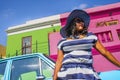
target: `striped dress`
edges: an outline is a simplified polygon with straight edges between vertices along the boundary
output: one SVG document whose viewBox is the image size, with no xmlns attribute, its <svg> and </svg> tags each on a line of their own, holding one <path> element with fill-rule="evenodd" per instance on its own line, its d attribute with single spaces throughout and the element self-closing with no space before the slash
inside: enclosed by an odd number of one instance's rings
<svg viewBox="0 0 120 80">
<path fill-rule="evenodd" d="M 81 39 L 77 39 L 69 40 L 64 39 L 60 40 L 60 42 L 58 44 L 58 49 L 62 50 L 64 54 L 64 57 L 62 62 L 62 66 L 59 72 L 58 73 L 58 79 L 56 80 L 100 80 L 99 76 L 98 75 L 94 70 L 92 65 L 93 63 L 93 59 L 92 55 L 91 50 L 97 40 L 97 37 L 92 33 L 88 33 L 87 36 Z"/>
</svg>

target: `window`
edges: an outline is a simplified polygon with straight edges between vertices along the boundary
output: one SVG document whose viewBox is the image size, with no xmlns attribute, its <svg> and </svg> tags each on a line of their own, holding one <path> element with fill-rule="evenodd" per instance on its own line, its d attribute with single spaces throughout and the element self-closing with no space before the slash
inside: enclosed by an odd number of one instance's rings
<svg viewBox="0 0 120 80">
<path fill-rule="evenodd" d="M 9 80 L 36 80 L 37 75 L 40 75 L 40 68 L 39 61 L 40 63 L 39 57 L 31 57 L 29 58 L 25 58 L 17 60 L 14 60 L 12 64 L 11 77 L 11 79 Z"/>
<path fill-rule="evenodd" d="M 27 57 L 26 55 L 26 58 L 21 58 L 17 60 L 14 60 L 12 63 L 12 67 L 11 71 L 10 80 L 43 80 L 43 79 L 40 78 L 45 78 L 44 80 L 52 80 L 52 77 L 54 70 L 51 66 L 52 64 L 51 65 L 51 60 L 49 58 L 42 56 L 37 56 Z M 42 60 L 43 59 L 45 60 Z"/>
<path fill-rule="evenodd" d="M 113 39 L 112 36 L 111 31 L 105 31 L 107 32 L 96 33 L 97 36 L 100 41 L 104 43 L 106 42 L 110 42 L 114 40 Z"/>
<path fill-rule="evenodd" d="M 117 33 L 120 41 L 120 29 L 119 30 L 118 28 Z"/>
<path fill-rule="evenodd" d="M 26 37 L 22 38 L 22 54 L 24 54 L 31 53 L 32 49 L 31 51 L 32 45 L 32 40 L 31 36 Z"/>
<path fill-rule="evenodd" d="M 42 72 L 44 76 L 48 79 L 52 77 L 53 75 L 54 70 L 49 66 L 46 62 L 42 61 Z"/>
<path fill-rule="evenodd" d="M 2 62 L 1 64 L 0 62 L 0 80 L 3 80 L 3 78 L 6 66 L 6 62 Z"/>
</svg>

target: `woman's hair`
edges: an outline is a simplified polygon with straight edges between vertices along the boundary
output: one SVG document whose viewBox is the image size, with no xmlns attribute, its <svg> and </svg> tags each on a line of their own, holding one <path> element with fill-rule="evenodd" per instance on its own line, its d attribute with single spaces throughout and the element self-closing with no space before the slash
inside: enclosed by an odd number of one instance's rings
<svg viewBox="0 0 120 80">
<path fill-rule="evenodd" d="M 76 26 L 77 21 L 79 24 L 79 22 L 83 22 L 84 24 L 84 21 L 83 20 L 79 18 L 76 18 L 72 20 L 69 25 L 65 30 L 66 32 L 66 36 L 68 37 L 72 37 L 70 36 L 75 37 L 81 34 L 85 35 L 84 34 L 86 35 L 88 33 L 87 28 L 88 27 L 84 25 L 83 30 L 81 31 L 77 31 Z"/>
</svg>

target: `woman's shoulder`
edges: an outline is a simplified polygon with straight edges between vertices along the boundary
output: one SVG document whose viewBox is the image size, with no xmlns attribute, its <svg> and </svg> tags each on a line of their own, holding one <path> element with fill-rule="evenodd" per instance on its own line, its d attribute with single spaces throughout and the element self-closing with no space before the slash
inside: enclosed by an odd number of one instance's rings
<svg viewBox="0 0 120 80">
<path fill-rule="evenodd" d="M 59 40 L 58 44 L 59 44 L 67 40 L 66 38 L 63 38 Z"/>
<path fill-rule="evenodd" d="M 97 35 L 96 37 L 95 33 L 91 32 L 88 32 L 87 36 L 92 39 L 98 40 L 97 39 Z"/>
<path fill-rule="evenodd" d="M 58 49 L 62 50 L 61 49 L 62 44 L 66 41 L 66 38 L 62 38 L 61 41 L 60 39 L 57 45 Z"/>
</svg>

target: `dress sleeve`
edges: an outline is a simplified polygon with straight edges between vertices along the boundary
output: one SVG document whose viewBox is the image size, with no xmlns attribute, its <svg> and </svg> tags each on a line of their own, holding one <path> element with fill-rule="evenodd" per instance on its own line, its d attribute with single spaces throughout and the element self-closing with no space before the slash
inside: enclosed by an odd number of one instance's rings
<svg viewBox="0 0 120 80">
<path fill-rule="evenodd" d="M 57 47 L 59 50 L 62 50 L 62 46 L 64 39 L 62 39 L 58 42 Z"/>
<path fill-rule="evenodd" d="M 96 43 L 98 39 L 98 38 L 94 33 L 94 37 L 95 43 Z"/>
<path fill-rule="evenodd" d="M 98 41 L 98 37 L 94 34 L 93 33 L 94 44 Z"/>
<path fill-rule="evenodd" d="M 94 38 L 94 43 L 96 43 L 98 39 L 98 38 L 94 33 L 90 32 L 89 35 L 90 35 L 93 40 Z"/>
</svg>

